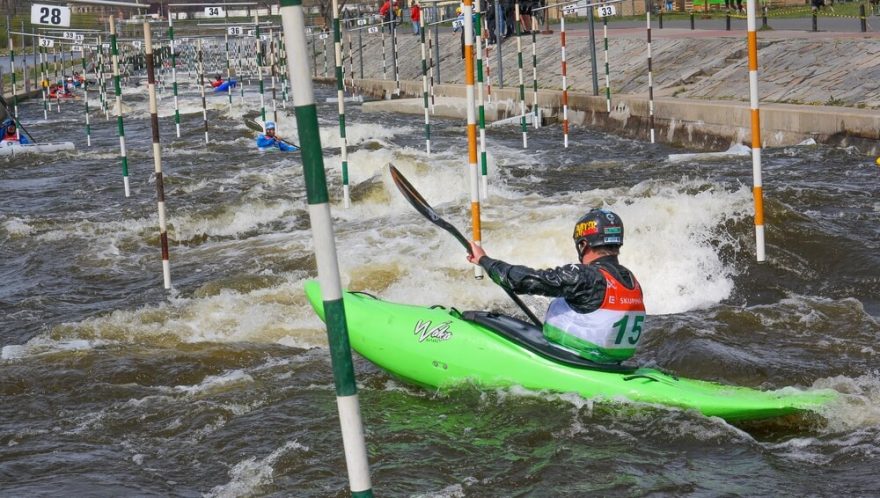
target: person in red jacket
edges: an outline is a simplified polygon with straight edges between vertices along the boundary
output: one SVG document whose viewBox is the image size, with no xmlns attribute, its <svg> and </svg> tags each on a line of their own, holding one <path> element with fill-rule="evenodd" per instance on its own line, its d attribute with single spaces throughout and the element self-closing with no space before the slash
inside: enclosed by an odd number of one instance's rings
<svg viewBox="0 0 880 498">
<path fill-rule="evenodd" d="M 211 82 L 211 86 L 215 88 L 221 85 L 223 82 L 221 75 L 217 74 L 215 80 Z"/>
<path fill-rule="evenodd" d="M 413 35 L 419 35 L 420 31 L 420 8 L 417 2 L 414 0 L 410 9 L 410 17 L 412 22 L 413 30 Z"/>
</svg>

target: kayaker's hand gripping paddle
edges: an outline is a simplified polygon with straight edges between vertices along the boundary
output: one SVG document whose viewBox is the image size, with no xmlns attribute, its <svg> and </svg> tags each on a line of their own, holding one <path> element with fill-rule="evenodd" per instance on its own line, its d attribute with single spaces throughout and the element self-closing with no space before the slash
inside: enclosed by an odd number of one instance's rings
<svg viewBox="0 0 880 498">
<path fill-rule="evenodd" d="M 468 253 L 472 255 L 470 243 L 457 228 L 439 216 L 420 194 L 408 181 L 396 167 L 389 165 L 392 178 L 399 190 L 412 206 L 421 214 L 434 224 L 450 233 L 464 246 Z M 513 291 L 499 284 L 509 296 L 530 319 L 537 326 L 542 328 L 543 324 L 534 314 L 518 297 Z"/>
</svg>

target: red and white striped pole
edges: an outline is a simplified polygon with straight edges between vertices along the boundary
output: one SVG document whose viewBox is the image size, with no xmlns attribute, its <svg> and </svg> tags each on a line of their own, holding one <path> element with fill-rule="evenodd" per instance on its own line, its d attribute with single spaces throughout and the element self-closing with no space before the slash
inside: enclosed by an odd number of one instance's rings
<svg viewBox="0 0 880 498">
<path fill-rule="evenodd" d="M 147 20 L 143 24 L 146 55 L 145 58 L 148 83 L 149 107 L 152 135 L 152 147 L 158 204 L 158 211 L 162 260 L 164 289 L 171 289 L 171 284 L 165 203 L 164 186 L 162 169 L 159 124 L 157 112 L 157 104 L 154 59 L 150 25 Z"/>
<path fill-rule="evenodd" d="M 568 148 L 569 138 L 568 103 L 567 80 L 566 42 L 565 19 L 564 13 L 560 18 L 561 55 L 561 68 L 562 90 L 562 97 L 563 119 L 562 127 L 564 138 L 564 147 Z"/>
<path fill-rule="evenodd" d="M 646 9 L 647 41 L 647 60 L 648 70 L 649 116 L 650 138 L 651 144 L 655 143 L 654 103 L 652 68 L 652 51 L 651 28 L 651 17 L 650 9 Z"/>
<path fill-rule="evenodd" d="M 753 182 L 753 192 L 755 212 L 756 256 L 757 261 L 761 262 L 765 260 L 762 172 L 761 161 L 761 145 L 758 86 L 758 68 L 755 2 L 747 2 L 748 53 L 752 144 Z"/>
</svg>

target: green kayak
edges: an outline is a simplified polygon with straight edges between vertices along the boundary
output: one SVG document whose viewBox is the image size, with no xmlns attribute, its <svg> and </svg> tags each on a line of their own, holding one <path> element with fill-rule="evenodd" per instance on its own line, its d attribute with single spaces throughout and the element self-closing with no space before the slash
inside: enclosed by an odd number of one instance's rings
<svg viewBox="0 0 880 498">
<path fill-rule="evenodd" d="M 717 416 L 729 421 L 758 420 L 818 410 L 836 398 L 837 392 L 830 390 L 804 392 L 789 388 L 778 391 L 765 391 L 682 378 L 650 368 L 596 364 L 548 343 L 539 328 L 517 319 L 489 312 L 462 312 L 437 306 L 431 308 L 386 302 L 364 293 L 344 292 L 344 302 L 351 346 L 365 358 L 404 381 L 432 388 L 445 388 L 470 382 L 483 387 L 522 386 L 531 390 L 578 394 L 587 398 L 626 399 L 632 401 L 696 410 L 707 416 Z M 316 313 L 324 320 L 324 312 L 318 282 L 306 281 L 305 291 Z"/>
</svg>

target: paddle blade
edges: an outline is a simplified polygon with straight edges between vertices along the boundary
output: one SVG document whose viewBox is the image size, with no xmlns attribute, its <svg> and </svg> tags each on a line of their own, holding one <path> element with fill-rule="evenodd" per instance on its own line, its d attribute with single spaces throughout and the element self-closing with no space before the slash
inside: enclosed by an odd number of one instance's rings
<svg viewBox="0 0 880 498">
<path fill-rule="evenodd" d="M 461 233 L 458 229 L 440 217 L 421 195 L 395 166 L 389 165 L 392 178 L 401 193 L 415 209 L 433 223 L 451 234 L 471 253 L 470 243 Z"/>
</svg>

